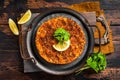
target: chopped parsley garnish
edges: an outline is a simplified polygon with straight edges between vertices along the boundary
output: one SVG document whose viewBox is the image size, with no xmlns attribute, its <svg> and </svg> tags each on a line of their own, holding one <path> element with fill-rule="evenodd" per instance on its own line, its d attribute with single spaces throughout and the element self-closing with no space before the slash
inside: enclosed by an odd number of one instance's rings
<svg viewBox="0 0 120 80">
<path fill-rule="evenodd" d="M 62 28 L 58 28 L 54 33 L 54 35 L 53 35 L 55 39 L 56 39 L 61 43 L 65 42 L 63 41 L 68 41 L 70 37 L 70 33 L 66 31 L 66 30 Z"/>
</svg>

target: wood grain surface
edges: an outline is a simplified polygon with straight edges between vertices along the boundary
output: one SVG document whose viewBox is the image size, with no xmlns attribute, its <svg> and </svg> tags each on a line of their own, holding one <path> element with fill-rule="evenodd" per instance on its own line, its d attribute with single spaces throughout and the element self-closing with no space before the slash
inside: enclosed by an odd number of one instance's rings
<svg viewBox="0 0 120 80">
<path fill-rule="evenodd" d="M 97 1 L 95 0 L 0 0 L 0 40 L 0 80 L 98 80 L 96 79 L 100 78 L 100 80 L 120 80 L 120 40 L 120 1 L 118 0 L 96 0 L 101 2 L 101 8 L 105 10 L 105 14 L 108 21 L 109 19 L 112 23 L 111 24 L 111 28 L 113 32 L 113 41 L 115 49 L 115 52 L 111 54 L 107 55 L 107 69 L 104 71 L 98 74 L 91 73 L 87 72 L 87 74 L 83 74 L 76 76 L 74 74 L 62 76 L 56 76 L 48 74 L 43 72 L 39 72 L 26 74 L 23 73 L 23 65 L 19 50 L 18 37 L 18 36 L 13 35 L 9 28 L 8 23 L 8 18 L 10 17 L 15 20 L 16 20 L 16 17 L 20 16 L 20 13 L 24 12 L 28 9 L 31 9 L 33 13 L 34 12 L 44 11 L 46 8 L 59 7 L 67 6 L 68 5 L 85 1 Z"/>
</svg>

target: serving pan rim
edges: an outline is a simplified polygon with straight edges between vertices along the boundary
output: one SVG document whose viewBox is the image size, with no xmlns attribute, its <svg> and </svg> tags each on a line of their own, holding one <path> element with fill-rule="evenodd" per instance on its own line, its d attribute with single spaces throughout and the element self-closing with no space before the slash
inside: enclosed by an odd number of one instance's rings
<svg viewBox="0 0 120 80">
<path fill-rule="evenodd" d="M 49 70 L 49 69 L 45 69 L 45 66 L 41 67 L 42 65 L 39 65 L 37 64 L 38 67 L 41 69 L 42 68 L 45 72 L 51 73 L 51 74 L 58 74 L 59 75 L 59 74 L 68 74 L 71 73 L 79 68 L 80 68 L 81 64 L 83 64 L 86 61 L 83 61 L 84 60 L 86 59 L 87 55 L 89 55 L 89 51 L 90 51 L 90 49 L 92 49 L 93 48 L 93 44 L 95 44 L 93 43 L 94 42 L 93 35 L 92 31 L 90 30 L 90 28 L 88 28 L 90 26 L 88 25 L 90 23 L 86 22 L 87 20 L 79 13 L 76 12 L 70 9 L 66 9 L 66 8 L 60 8 L 59 9 L 57 8 L 57 9 L 52 9 L 52 10 L 50 10 L 50 13 L 53 10 L 53 11 L 55 11 L 55 12 L 58 11 L 59 12 L 59 11 L 68 12 L 70 11 L 70 13 L 74 14 L 74 13 L 76 13 L 75 15 L 78 17 L 78 15 L 83 24 L 84 24 L 84 26 L 87 26 L 85 27 L 87 31 L 87 35 L 90 35 L 88 36 L 89 38 L 88 38 L 89 40 L 88 41 L 89 41 L 89 44 L 88 47 L 91 47 L 87 49 L 86 54 L 83 56 L 82 61 L 79 62 L 80 65 L 79 66 L 76 66 L 76 68 L 74 68 L 72 70 L 59 71 L 59 72 L 55 70 Z M 38 59 L 36 59 L 36 58 L 34 54 L 32 54 L 33 55 L 32 57 L 34 56 L 34 58 L 38 61 Z M 31 43 L 33 39 L 30 40 L 31 41 L 30 43 L 33 44 L 33 43 Z M 42 16 L 46 14 L 39 14 L 42 15 Z M 31 25 L 34 26 L 35 24 Z M 30 46 L 33 46 L 33 45 L 30 45 Z M 31 49 L 33 49 L 32 47 Z M 58 11 L 58 10 L 60 10 Z M 31 35 L 32 36 L 32 34 Z M 49 12 L 49 11 L 48 12 Z M 47 13 L 47 12 L 46 12 Z M 80 15 L 81 15 L 81 16 Z M 33 51 L 33 50 L 32 50 Z M 39 63 L 39 62 L 38 63 Z"/>
</svg>

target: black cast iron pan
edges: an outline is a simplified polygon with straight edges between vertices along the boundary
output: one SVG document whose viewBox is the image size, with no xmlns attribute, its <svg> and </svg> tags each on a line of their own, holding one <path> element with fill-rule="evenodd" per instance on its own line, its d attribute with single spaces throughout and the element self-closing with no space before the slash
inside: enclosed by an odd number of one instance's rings
<svg viewBox="0 0 120 80">
<path fill-rule="evenodd" d="M 32 53 L 31 55 L 34 56 L 35 60 L 36 60 L 37 64 L 36 64 L 38 68 L 48 73 L 58 75 L 63 75 L 72 73 L 79 69 L 84 63 L 85 62 L 87 57 L 92 49 L 93 49 L 94 43 L 93 33 L 92 32 L 90 28 L 89 29 L 89 24 L 87 20 L 79 13 L 70 9 L 62 8 L 56 8 L 58 9 L 54 8 L 56 9 L 51 9 L 37 16 L 32 23 L 32 27 L 30 39 L 30 45 Z M 52 18 L 56 17 L 58 16 L 62 16 L 70 18 L 77 22 L 81 27 L 85 34 L 86 38 L 86 44 L 83 51 L 82 55 L 77 58 L 77 59 L 72 62 L 68 64 L 53 64 L 46 61 L 40 56 L 38 52 L 35 44 L 35 40 L 36 32 L 38 28 L 43 22 Z"/>
</svg>

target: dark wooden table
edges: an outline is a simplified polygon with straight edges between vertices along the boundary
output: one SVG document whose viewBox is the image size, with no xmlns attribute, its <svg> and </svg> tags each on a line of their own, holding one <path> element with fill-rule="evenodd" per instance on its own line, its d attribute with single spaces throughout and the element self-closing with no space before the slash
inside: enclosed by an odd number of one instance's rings
<svg viewBox="0 0 120 80">
<path fill-rule="evenodd" d="M 120 40 L 120 1 L 118 0 L 98 0 L 101 4 L 101 8 L 105 10 L 105 14 L 107 18 L 108 21 L 109 19 L 112 23 L 111 24 L 111 28 L 113 32 L 113 41 L 115 49 L 115 52 L 111 54 L 107 55 L 107 68 L 106 70 L 98 74 L 92 74 L 88 73 L 87 75 L 82 74 L 77 76 L 72 75 L 74 74 L 63 76 L 56 76 L 48 74 L 43 72 L 29 73 L 27 74 L 23 73 L 23 62 L 21 57 L 20 54 L 18 40 L 18 36 L 13 35 L 9 28 L 8 23 L 8 18 L 10 17 L 14 18 L 18 17 L 20 13 L 25 12 L 28 8 L 32 10 L 32 12 L 36 12 L 45 10 L 45 8 L 54 7 L 59 7 L 68 5 L 85 1 L 97 1 L 95 0 L 0 0 L 0 40 L 0 80 L 96 80 L 100 77 L 100 80 L 120 80 Z M 101 74 L 103 75 L 101 76 L 98 75 Z"/>
</svg>

